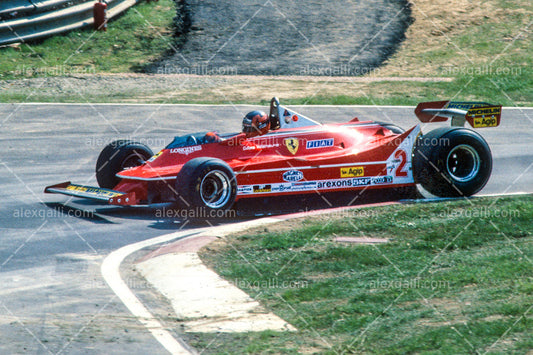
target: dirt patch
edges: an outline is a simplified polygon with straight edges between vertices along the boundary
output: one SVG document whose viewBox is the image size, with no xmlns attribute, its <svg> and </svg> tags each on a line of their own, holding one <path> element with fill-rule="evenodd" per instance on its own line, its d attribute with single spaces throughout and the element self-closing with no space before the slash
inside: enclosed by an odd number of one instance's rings
<svg viewBox="0 0 533 355">
<path fill-rule="evenodd" d="M 47 102 L 70 102 L 169 103 L 247 103 L 268 102 L 275 95 L 283 100 L 319 96 L 336 96 L 351 93 L 363 97 L 384 94 L 382 89 L 372 89 L 373 85 L 381 83 L 386 86 L 393 84 L 403 87 L 399 91 L 405 92 L 408 88 L 412 94 L 418 90 L 412 86 L 412 82 L 444 81 L 449 82 L 452 78 L 389 78 L 367 77 L 295 77 L 253 76 L 219 76 L 123 74 L 100 74 L 65 77 L 35 78 L 0 81 L 0 94 L 8 94 L 28 102 L 42 101 Z"/>
<path fill-rule="evenodd" d="M 405 37 L 404 33 L 411 21 L 411 4 L 406 0 L 395 1 L 391 0 L 317 1 L 302 3 L 295 0 L 280 2 L 257 0 L 222 2 L 215 0 L 176 0 L 180 12 L 176 18 L 180 47 L 178 52 L 148 68 L 148 72 L 156 73 L 241 74 L 351 76 L 363 75 L 375 69 L 394 52 Z M 184 30 L 184 25 L 189 25 L 188 29 Z"/>
</svg>

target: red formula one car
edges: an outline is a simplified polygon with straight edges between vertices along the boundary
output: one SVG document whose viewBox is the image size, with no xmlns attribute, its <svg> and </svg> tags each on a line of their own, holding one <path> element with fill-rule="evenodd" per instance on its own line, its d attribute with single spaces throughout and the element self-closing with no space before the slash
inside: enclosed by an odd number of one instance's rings
<svg viewBox="0 0 533 355">
<path fill-rule="evenodd" d="M 305 194 L 309 193 L 405 187 L 413 187 L 418 183 L 434 195 L 445 197 L 469 196 L 481 190 L 488 180 L 492 169 L 492 157 L 487 143 L 478 133 L 464 127 L 466 121 L 474 128 L 499 126 L 502 107 L 483 103 L 438 101 L 419 104 L 414 113 L 423 122 L 436 122 L 451 119 L 452 127 L 438 128 L 422 136 L 419 124 L 405 131 L 395 125 L 354 119 L 349 122 L 323 125 L 280 105 L 278 100 L 273 98 L 268 116 L 256 110 L 245 118 L 245 133 L 219 135 L 213 132 L 198 133 L 177 137 L 165 148 L 154 155 L 146 145 L 127 140 L 118 140 L 104 148 L 97 160 L 96 175 L 99 187 L 87 187 L 67 182 L 47 187 L 44 192 L 57 193 L 98 200 L 114 205 L 147 205 L 172 202 L 183 208 L 205 208 L 211 210 L 228 210 L 236 200 L 272 196 Z"/>
</svg>

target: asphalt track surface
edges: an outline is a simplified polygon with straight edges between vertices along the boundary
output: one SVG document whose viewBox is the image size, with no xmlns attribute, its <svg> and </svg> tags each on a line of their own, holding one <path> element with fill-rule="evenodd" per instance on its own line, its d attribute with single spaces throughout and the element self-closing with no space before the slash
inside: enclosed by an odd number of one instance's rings
<svg viewBox="0 0 533 355">
<path fill-rule="evenodd" d="M 221 132 L 232 132 L 240 129 L 241 119 L 246 112 L 256 108 L 251 106 L 137 105 L 113 105 L 11 104 L 0 106 L 0 141 L 2 145 L 0 160 L 0 325 L 0 353 L 70 353 L 163 354 L 168 353 L 131 314 L 105 283 L 100 273 L 100 264 L 109 253 L 123 246 L 172 232 L 205 224 L 188 224 L 177 218 L 162 217 L 153 209 L 122 209 L 58 195 L 46 195 L 41 192 L 45 185 L 69 180 L 95 186 L 94 165 L 99 152 L 107 143 L 120 138 L 133 138 L 148 144 L 156 151 L 169 143 L 174 135 L 215 129 Z M 533 192 L 533 149 L 533 109 L 504 109 L 500 128 L 479 130 L 491 147 L 495 159 L 492 176 L 482 194 Z M 322 122 L 341 122 L 355 117 L 391 122 L 406 128 L 417 123 L 410 107 L 293 107 L 298 111 Z M 155 292 L 124 269 L 123 279 L 154 313 L 160 315 L 162 323 L 173 331 L 177 324 Z M 296 212 L 309 207 L 289 201 L 283 207 L 271 205 L 272 210 L 279 212 Z M 256 213 L 262 212 L 263 206 L 256 206 Z"/>
</svg>

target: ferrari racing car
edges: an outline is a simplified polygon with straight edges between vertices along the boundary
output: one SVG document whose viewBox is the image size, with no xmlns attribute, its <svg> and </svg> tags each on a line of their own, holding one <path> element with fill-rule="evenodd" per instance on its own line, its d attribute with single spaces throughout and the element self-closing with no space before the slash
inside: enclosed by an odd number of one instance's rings
<svg viewBox="0 0 533 355">
<path fill-rule="evenodd" d="M 441 101 L 420 103 L 415 110 L 416 116 L 424 123 L 451 121 L 451 127 L 437 128 L 423 135 L 419 124 L 405 131 L 392 124 L 354 119 L 346 123 L 321 124 L 280 104 L 277 98 L 272 98 L 268 115 L 260 111 L 253 111 L 243 120 L 243 133 L 219 134 L 215 132 L 200 132 L 177 137 L 166 147 L 154 155 L 150 148 L 140 143 L 129 140 L 118 140 L 106 146 L 99 155 L 96 165 L 96 176 L 99 187 L 89 187 L 66 182 L 46 187 L 45 193 L 57 193 L 96 200 L 113 205 L 147 205 L 171 203 L 180 208 L 205 208 L 211 210 L 227 210 L 238 200 L 271 196 L 294 195 L 343 191 L 347 193 L 368 189 L 384 189 L 421 186 L 434 195 L 444 197 L 470 196 L 481 190 L 488 181 L 492 167 L 492 157 L 487 143 L 477 132 L 464 127 L 467 121 L 472 128 L 493 127 L 500 125 L 501 106 L 480 102 L 461 102 Z"/>
</svg>

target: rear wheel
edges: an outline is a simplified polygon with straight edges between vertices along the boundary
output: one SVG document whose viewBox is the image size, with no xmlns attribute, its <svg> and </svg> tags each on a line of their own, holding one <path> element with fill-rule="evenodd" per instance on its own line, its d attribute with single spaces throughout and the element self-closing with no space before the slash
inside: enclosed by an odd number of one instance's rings
<svg viewBox="0 0 533 355">
<path fill-rule="evenodd" d="M 97 159 L 96 168 L 96 176 L 99 186 L 103 188 L 113 188 L 120 182 L 120 178 L 116 177 L 116 174 L 123 170 L 141 165 L 153 155 L 151 149 L 144 144 L 128 140 L 118 140 L 111 143 L 104 148 Z"/>
<path fill-rule="evenodd" d="M 414 153 L 413 164 L 415 180 L 431 193 L 441 197 L 456 197 L 473 195 L 482 189 L 489 179 L 492 168 L 492 156 L 487 143 L 478 133 L 464 128 L 439 128 L 421 137 L 417 142 Z"/>
<path fill-rule="evenodd" d="M 176 190 L 178 194 L 178 204 L 183 208 L 193 208 L 202 207 L 211 210 L 227 210 L 232 206 L 235 200 L 237 192 L 237 185 L 235 176 L 233 171 L 226 163 L 219 159 L 203 157 L 192 159 L 183 166 L 176 179 Z"/>
</svg>

